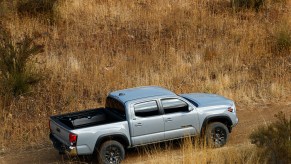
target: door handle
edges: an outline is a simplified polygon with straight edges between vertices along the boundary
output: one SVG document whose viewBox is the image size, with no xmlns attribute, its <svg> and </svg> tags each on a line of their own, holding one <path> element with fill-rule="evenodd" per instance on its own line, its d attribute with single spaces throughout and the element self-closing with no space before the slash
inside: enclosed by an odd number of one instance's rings
<svg viewBox="0 0 291 164">
<path fill-rule="evenodd" d="M 142 123 L 138 123 L 134 125 L 137 127 L 142 126 Z"/>
<path fill-rule="evenodd" d="M 167 117 L 166 122 L 168 122 L 172 121 L 172 118 L 168 118 Z"/>
</svg>

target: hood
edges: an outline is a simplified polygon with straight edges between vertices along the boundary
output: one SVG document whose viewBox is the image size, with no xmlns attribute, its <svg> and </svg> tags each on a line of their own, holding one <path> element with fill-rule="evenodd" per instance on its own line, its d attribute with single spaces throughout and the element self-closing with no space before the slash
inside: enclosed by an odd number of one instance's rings
<svg viewBox="0 0 291 164">
<path fill-rule="evenodd" d="M 198 105 L 198 107 L 203 107 L 219 105 L 233 105 L 233 101 L 222 96 L 215 94 L 197 93 L 192 93 L 188 94 L 181 94 L 180 96 L 188 100 L 196 106 Z"/>
</svg>

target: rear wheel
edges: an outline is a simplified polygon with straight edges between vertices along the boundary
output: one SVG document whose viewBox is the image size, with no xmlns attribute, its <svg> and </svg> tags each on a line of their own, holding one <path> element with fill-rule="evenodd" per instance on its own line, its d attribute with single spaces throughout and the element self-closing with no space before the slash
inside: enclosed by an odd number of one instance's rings
<svg viewBox="0 0 291 164">
<path fill-rule="evenodd" d="M 212 147 L 216 147 L 216 148 L 224 146 L 227 142 L 229 133 L 229 131 L 225 124 L 218 122 L 213 122 L 208 125 L 206 129 L 206 134 L 207 144 Z"/>
<path fill-rule="evenodd" d="M 113 140 L 109 140 L 109 141 L 104 142 L 101 146 L 99 150 L 98 157 L 99 157 L 98 160 L 100 164 L 117 164 L 121 162 L 124 158 L 125 156 L 125 152 L 124 148 L 122 144 L 118 142 Z"/>
</svg>

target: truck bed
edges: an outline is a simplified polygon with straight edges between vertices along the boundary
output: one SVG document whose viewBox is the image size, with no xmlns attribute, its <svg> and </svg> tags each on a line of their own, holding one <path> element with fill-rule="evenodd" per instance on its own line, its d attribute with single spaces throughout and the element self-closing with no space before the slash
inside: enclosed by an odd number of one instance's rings
<svg viewBox="0 0 291 164">
<path fill-rule="evenodd" d="M 117 122 L 122 121 L 124 121 L 124 119 L 117 115 L 104 108 L 97 108 L 95 109 L 91 109 L 78 112 L 70 113 L 61 115 L 53 116 L 50 118 L 52 119 L 60 122 L 71 129 L 75 129 L 92 126 L 100 125 Z"/>
</svg>

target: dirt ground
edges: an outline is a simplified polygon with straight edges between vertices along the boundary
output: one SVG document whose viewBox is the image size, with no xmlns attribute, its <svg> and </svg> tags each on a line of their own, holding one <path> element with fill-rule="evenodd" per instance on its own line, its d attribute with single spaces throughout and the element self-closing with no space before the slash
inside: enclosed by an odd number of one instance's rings
<svg viewBox="0 0 291 164">
<path fill-rule="evenodd" d="M 278 113 L 279 111 L 283 111 L 287 116 L 291 115 L 291 101 L 283 104 L 277 103 L 279 104 L 274 104 L 254 105 L 243 108 L 241 104 L 238 108 L 237 114 L 239 118 L 239 124 L 235 127 L 230 135 L 230 140 L 226 146 L 233 147 L 248 143 L 248 137 L 251 132 L 256 129 L 257 126 L 267 124 L 273 120 L 274 120 L 274 114 Z M 27 150 L 23 152 L 15 153 L 8 153 L 0 156 L 0 164 L 15 164 L 19 163 L 23 164 L 28 163 L 68 163 L 73 160 L 68 158 L 69 157 L 59 155 L 57 151 L 55 151 L 51 145 L 48 145 L 48 148 L 43 148 L 35 150 Z M 136 163 L 139 155 L 137 150 L 129 150 L 126 155 L 126 163 Z M 83 159 L 83 157 L 79 157 L 78 161 L 84 161 L 84 163 L 94 163 L 94 160 Z"/>
</svg>

